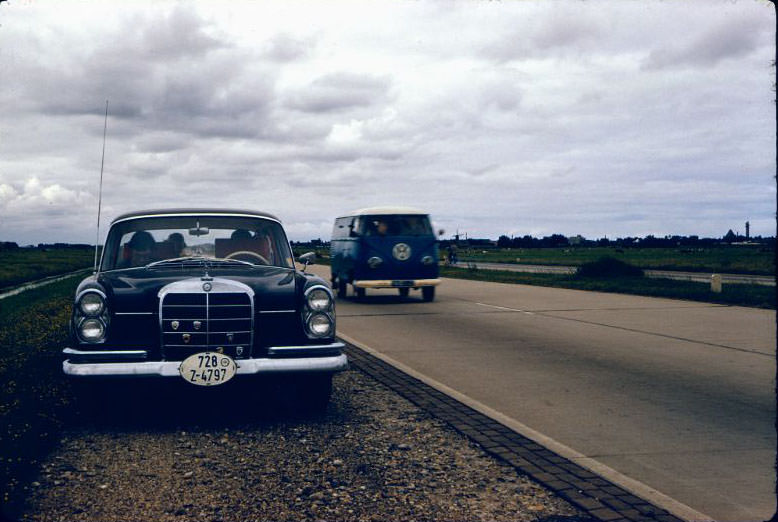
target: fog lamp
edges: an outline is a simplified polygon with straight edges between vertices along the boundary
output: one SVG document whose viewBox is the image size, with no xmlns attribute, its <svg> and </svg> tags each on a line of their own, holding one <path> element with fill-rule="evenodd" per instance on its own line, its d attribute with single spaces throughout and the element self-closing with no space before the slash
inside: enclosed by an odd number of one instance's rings
<svg viewBox="0 0 778 522">
<path fill-rule="evenodd" d="M 97 319 L 85 319 L 80 325 L 79 330 L 80 336 L 84 341 L 91 342 L 96 342 L 102 339 L 105 333 L 105 327 L 101 321 Z"/>
<path fill-rule="evenodd" d="M 308 320 L 308 328 L 311 334 L 317 337 L 326 337 L 332 335 L 333 323 L 329 316 L 325 314 L 313 314 Z"/>
</svg>

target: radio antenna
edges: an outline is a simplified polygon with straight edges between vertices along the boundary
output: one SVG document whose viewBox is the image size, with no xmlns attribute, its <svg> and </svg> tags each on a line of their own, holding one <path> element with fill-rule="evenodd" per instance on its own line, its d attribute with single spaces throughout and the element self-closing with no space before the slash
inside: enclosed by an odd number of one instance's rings
<svg viewBox="0 0 778 522">
<path fill-rule="evenodd" d="M 94 266 L 94 273 L 97 274 L 98 270 L 98 259 L 99 239 L 101 208 L 102 189 L 104 164 L 106 139 L 107 127 L 108 105 L 108 100 L 106 99 L 103 140 L 99 187 L 98 202 L 97 227 L 95 247 Z"/>
</svg>

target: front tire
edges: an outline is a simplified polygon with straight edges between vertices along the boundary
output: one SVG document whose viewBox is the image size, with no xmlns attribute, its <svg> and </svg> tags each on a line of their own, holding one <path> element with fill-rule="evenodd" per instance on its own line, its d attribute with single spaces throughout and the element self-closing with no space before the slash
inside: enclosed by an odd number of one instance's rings
<svg viewBox="0 0 778 522">
<path fill-rule="evenodd" d="M 320 414 L 325 412 L 330 401 L 332 393 L 332 374 L 315 374 L 299 378 L 297 392 L 298 390 L 297 399 L 301 410 L 307 413 Z"/>
<path fill-rule="evenodd" d="M 422 288 L 422 296 L 424 301 L 426 302 L 430 302 L 434 300 L 435 296 L 435 287 L 433 286 L 426 286 Z"/>
<path fill-rule="evenodd" d="M 357 287 L 355 287 L 355 291 L 357 299 L 364 299 L 366 294 L 365 288 Z"/>
<path fill-rule="evenodd" d="M 347 289 L 347 284 L 346 280 L 342 277 L 337 278 L 337 295 L 339 298 L 343 298 L 347 297 L 348 290 Z"/>
</svg>

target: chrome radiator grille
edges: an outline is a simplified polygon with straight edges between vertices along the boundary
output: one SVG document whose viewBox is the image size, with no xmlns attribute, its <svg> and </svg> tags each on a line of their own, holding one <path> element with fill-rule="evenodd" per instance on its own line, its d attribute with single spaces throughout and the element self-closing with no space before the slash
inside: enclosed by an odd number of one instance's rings
<svg viewBox="0 0 778 522">
<path fill-rule="evenodd" d="M 182 281 L 166 286 L 160 293 L 161 356 L 166 360 L 182 360 L 192 354 L 204 351 L 219 351 L 238 359 L 249 357 L 253 341 L 253 293 L 249 287 L 234 281 L 217 279 L 206 281 L 198 279 Z"/>
</svg>

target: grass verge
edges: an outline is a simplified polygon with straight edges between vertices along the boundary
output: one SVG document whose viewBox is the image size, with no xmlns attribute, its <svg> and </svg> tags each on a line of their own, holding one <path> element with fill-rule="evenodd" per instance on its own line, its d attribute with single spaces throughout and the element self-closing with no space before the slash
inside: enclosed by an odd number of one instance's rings
<svg viewBox="0 0 778 522">
<path fill-rule="evenodd" d="M 9 288 L 30 281 L 40 279 L 45 277 L 67 273 L 92 266 L 94 258 L 94 249 L 87 249 L 64 248 L 60 249 L 20 249 L 8 251 L 0 251 L 0 288 Z"/>
<path fill-rule="evenodd" d="M 775 270 L 775 249 L 767 246 L 750 246 L 719 245 L 702 248 L 644 248 L 638 247 L 626 248 L 604 247 L 536 248 L 519 248 L 480 250 L 473 248 L 460 250 L 459 259 L 463 262 L 500 262 L 530 264 L 576 266 L 595 261 L 605 256 L 612 257 L 643 269 L 668 270 L 719 273 L 734 273 L 772 275 Z"/>
<path fill-rule="evenodd" d="M 710 291 L 710 285 L 706 283 L 637 277 L 617 277 L 605 278 L 579 277 L 568 275 L 522 273 L 517 272 L 448 267 L 441 267 L 441 276 L 482 281 L 532 285 L 636 295 L 690 300 L 711 303 L 771 309 L 776 309 L 776 288 L 762 285 L 736 284 L 723 285 L 723 291 L 719 294 Z"/>
<path fill-rule="evenodd" d="M 3 515 L 13 520 L 24 502 L 26 487 L 40 460 L 58 440 L 59 433 L 71 409 L 69 388 L 61 369 L 61 350 L 68 337 L 68 324 L 73 294 L 80 278 L 74 277 L 0 300 L 0 449 L 0 491 L 2 495 Z"/>
</svg>

